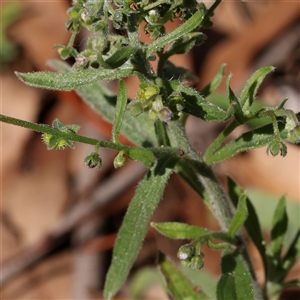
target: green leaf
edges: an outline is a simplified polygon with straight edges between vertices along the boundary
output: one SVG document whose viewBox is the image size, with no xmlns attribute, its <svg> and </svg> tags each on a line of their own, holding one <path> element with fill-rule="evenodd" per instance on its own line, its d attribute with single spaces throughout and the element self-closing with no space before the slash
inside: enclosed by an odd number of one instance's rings
<svg viewBox="0 0 300 300">
<path fill-rule="evenodd" d="M 130 76 L 134 70 L 131 67 L 125 66 L 118 69 L 102 69 L 84 70 L 76 72 L 71 72 L 67 74 L 69 75 L 59 73 L 51 72 L 45 72 L 23 73 L 15 72 L 19 79 L 29 86 L 31 86 L 53 90 L 60 90 L 65 91 L 77 89 L 84 86 L 92 84 L 100 80 L 112 80 L 124 78 Z"/>
<path fill-rule="evenodd" d="M 197 292 L 197 287 L 184 275 L 180 269 L 179 269 L 162 255 L 160 255 L 159 264 L 159 268 L 164 278 L 169 292 L 172 296 L 172 299 L 189 300 L 203 300 L 210 299 L 206 295 L 201 292 Z"/>
<path fill-rule="evenodd" d="M 113 69 L 115 69 L 119 67 L 125 63 L 136 50 L 134 47 L 126 46 L 119 49 L 110 57 L 106 60 L 105 59 L 105 63 Z"/>
<path fill-rule="evenodd" d="M 227 87 L 227 91 L 230 102 L 231 107 L 228 109 L 233 109 L 234 116 L 238 123 L 240 124 L 244 124 L 245 122 L 244 114 L 241 106 L 238 99 L 232 90 L 230 86 L 230 80 L 232 76 L 229 76 L 227 81 L 226 83 Z"/>
<path fill-rule="evenodd" d="M 145 148 L 134 148 L 127 151 L 127 153 L 128 157 L 132 160 L 138 160 L 144 163 L 144 165 L 148 168 L 150 168 L 151 167 L 153 163 L 155 158 L 153 154 L 150 150 L 148 150 Z"/>
<path fill-rule="evenodd" d="M 174 239 L 194 239 L 198 237 L 208 233 L 209 232 L 207 229 L 182 223 L 174 222 L 156 223 L 152 222 L 151 225 L 153 227 L 159 232 L 165 236 Z"/>
<path fill-rule="evenodd" d="M 103 83 L 99 82 L 89 86 L 82 87 L 76 90 L 77 94 L 95 111 L 101 115 L 107 122 L 113 123 L 115 116 L 115 110 L 116 96 L 105 87 Z M 146 147 L 151 147 L 156 145 L 156 138 L 154 130 L 153 122 L 149 120 L 148 116 L 144 113 L 135 117 L 131 116 L 130 112 L 126 111 L 123 118 L 121 133 L 125 135 L 127 139 L 136 145 Z M 71 71 L 71 68 L 64 62 L 57 60 L 50 61 L 50 66 L 54 69 L 60 72 L 67 73 Z"/>
<path fill-rule="evenodd" d="M 264 126 L 245 133 L 235 140 L 232 141 L 217 150 L 214 154 L 207 158 L 206 162 L 209 166 L 216 163 L 230 158 L 241 152 L 266 146 L 273 140 L 273 126 L 270 124 Z M 280 135 L 284 140 L 287 136 L 287 131 L 283 129 L 283 124 L 279 124 Z"/>
<path fill-rule="evenodd" d="M 222 64 L 219 69 L 216 75 L 211 82 L 200 91 L 200 93 L 204 98 L 208 96 L 214 91 L 217 89 L 221 82 L 223 78 L 224 74 L 224 69 L 226 65 L 227 64 Z"/>
<path fill-rule="evenodd" d="M 274 67 L 268 66 L 267 67 L 263 67 L 256 71 L 250 78 L 247 82 L 239 98 L 240 104 L 244 111 L 246 110 L 252 105 L 253 101 L 262 82 L 267 75 L 275 69 Z"/>
<path fill-rule="evenodd" d="M 182 67 L 177 66 L 167 60 L 164 64 L 163 67 L 163 76 L 166 81 L 174 80 L 182 81 L 186 81 L 190 83 L 191 84 L 196 84 L 198 81 L 198 76 L 194 73 Z"/>
<path fill-rule="evenodd" d="M 176 158 L 161 158 L 150 170 L 144 178 L 139 184 L 135 194 L 129 206 L 116 240 L 113 252 L 113 256 L 111 265 L 107 274 L 104 291 L 105 299 L 111 299 L 118 291 L 124 283 L 131 268 L 139 252 L 148 227 L 148 223 L 151 216 L 162 196 L 166 184 L 178 159 Z"/>
<path fill-rule="evenodd" d="M 235 283 L 233 274 L 227 273 L 223 274 L 222 274 L 218 282 L 217 287 L 217 300 L 226 300 L 230 299 L 233 300 L 237 299 L 237 297 L 235 289 Z"/>
<path fill-rule="evenodd" d="M 294 264 L 300 257 L 300 229 L 299 229 L 296 234 L 292 242 L 282 260 L 283 262 L 284 269 L 286 270 L 286 275 L 288 272 Z"/>
<path fill-rule="evenodd" d="M 275 265 L 276 271 L 276 276 L 272 277 L 275 278 L 276 282 L 282 283 L 285 279 L 291 269 L 298 260 L 300 257 L 300 230 L 298 230 L 286 253 L 283 258 L 279 258 L 277 261 L 279 260 L 279 267 Z"/>
<path fill-rule="evenodd" d="M 169 81 L 168 83 L 171 90 L 176 92 L 180 92 L 185 100 L 185 106 L 183 110 L 185 112 L 200 118 L 206 121 L 217 122 L 226 120 L 227 116 L 226 112 L 224 110 L 210 102 L 206 101 L 197 91 L 184 85 L 183 83 L 176 81 Z"/>
<path fill-rule="evenodd" d="M 223 256 L 222 261 L 222 274 L 218 282 L 217 287 L 217 300 L 239 300 L 244 299 L 251 300 L 255 300 L 253 285 L 252 281 L 251 274 L 243 259 L 241 255 L 237 252 L 227 254 Z"/>
<path fill-rule="evenodd" d="M 117 99 L 115 116 L 113 124 L 112 133 L 112 140 L 115 144 L 119 142 L 119 136 L 123 119 L 126 110 L 127 100 L 127 92 L 125 82 L 122 80 L 119 81 L 118 94 Z"/>
<path fill-rule="evenodd" d="M 155 287 L 158 285 L 162 285 L 163 281 L 161 277 L 157 268 L 155 267 L 143 267 L 135 272 L 129 283 L 129 299 L 143 299 L 147 291 L 153 287 Z"/>
<path fill-rule="evenodd" d="M 195 284 L 201 287 L 201 288 L 206 295 L 208 295 L 209 299 L 213 300 L 216 296 L 216 281 L 214 277 L 203 269 L 201 271 L 189 268 L 182 268 L 182 272 L 187 275 L 190 280 Z"/>
<path fill-rule="evenodd" d="M 228 232 L 231 237 L 234 237 L 236 233 L 244 223 L 248 216 L 247 204 L 246 202 L 247 198 L 246 194 L 241 194 L 238 201 L 237 210 L 231 223 L 229 227 Z"/>
<path fill-rule="evenodd" d="M 203 186 L 200 182 L 196 174 L 187 161 L 183 159 L 181 159 L 178 163 L 175 168 L 176 173 L 180 175 L 193 189 L 204 201 L 207 206 L 209 207 L 209 198 Z"/>
<path fill-rule="evenodd" d="M 163 48 L 168 44 L 180 38 L 186 34 L 189 33 L 200 26 L 202 21 L 204 17 L 204 10 L 200 9 L 202 10 L 197 11 L 194 15 L 183 24 L 168 34 L 158 38 L 146 48 L 146 57 L 148 58 L 153 53 Z"/>
<path fill-rule="evenodd" d="M 166 59 L 173 55 L 178 54 L 183 54 L 188 52 L 194 47 L 196 42 L 197 42 L 198 45 L 200 41 L 204 39 L 205 35 L 203 33 L 199 32 L 194 32 L 184 36 L 179 39 L 175 40 L 175 41 L 168 49 L 164 54 L 164 58 Z"/>
<path fill-rule="evenodd" d="M 263 238 L 262 232 L 258 217 L 254 207 L 248 198 L 246 199 L 247 205 L 248 217 L 246 220 L 244 225 L 251 239 L 255 245 L 259 252 L 262 258 L 264 266 L 265 273 L 268 267 L 265 245 L 265 242 Z M 241 188 L 236 185 L 229 177 L 228 180 L 228 189 L 229 195 L 235 207 L 237 207 L 239 202 L 238 201 L 243 192 Z"/>
<path fill-rule="evenodd" d="M 285 196 L 283 196 L 279 201 L 276 208 L 274 213 L 272 222 L 271 239 L 272 239 L 271 243 L 271 247 L 273 255 L 279 257 L 282 249 L 284 236 L 286 232 L 288 223 L 288 217 L 286 211 Z"/>
</svg>

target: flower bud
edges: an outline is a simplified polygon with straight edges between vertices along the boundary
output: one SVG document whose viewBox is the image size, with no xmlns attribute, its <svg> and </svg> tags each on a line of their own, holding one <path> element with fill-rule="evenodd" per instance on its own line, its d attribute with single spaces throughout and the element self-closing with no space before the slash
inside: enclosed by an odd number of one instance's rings
<svg viewBox="0 0 300 300">
<path fill-rule="evenodd" d="M 279 154 L 284 157 L 287 153 L 287 148 L 284 142 L 278 139 L 275 139 L 268 145 L 267 150 L 267 154 L 271 153 L 272 156 L 277 156 Z"/>
<path fill-rule="evenodd" d="M 204 265 L 204 256 L 201 252 L 200 255 L 197 255 L 191 258 L 190 268 L 200 270 Z"/>
<path fill-rule="evenodd" d="M 124 150 L 120 151 L 118 155 L 115 158 L 113 162 L 114 166 L 114 168 L 118 168 L 124 166 L 124 165 L 126 161 L 125 157 L 124 156 L 124 151 L 122 151 Z"/>
<path fill-rule="evenodd" d="M 190 260 L 193 256 L 195 252 L 195 247 L 193 245 L 189 244 L 185 244 L 180 247 L 177 253 L 177 257 L 182 261 Z"/>
<path fill-rule="evenodd" d="M 102 160 L 99 154 L 95 152 L 93 152 L 84 159 L 84 164 L 90 168 L 95 168 L 100 169 L 102 165 Z"/>
<path fill-rule="evenodd" d="M 148 16 L 145 17 L 146 21 L 150 24 L 152 25 L 156 25 L 158 23 L 160 16 L 158 11 L 154 9 L 152 9 L 151 11 L 150 9 Z"/>
</svg>

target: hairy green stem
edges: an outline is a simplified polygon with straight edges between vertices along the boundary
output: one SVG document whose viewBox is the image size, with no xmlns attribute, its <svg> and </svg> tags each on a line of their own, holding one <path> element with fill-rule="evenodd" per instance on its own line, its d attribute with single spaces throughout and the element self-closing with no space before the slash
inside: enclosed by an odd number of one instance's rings
<svg viewBox="0 0 300 300">
<path fill-rule="evenodd" d="M 63 132 L 44 124 L 39 124 L 18 119 L 0 114 L 0 121 L 6 123 L 26 128 L 33 130 L 38 132 L 51 134 L 67 140 L 83 143 L 99 147 L 108 148 L 112 150 L 118 151 L 125 150 L 137 149 L 137 147 L 133 147 L 119 144 L 102 140 L 95 139 L 75 134 Z M 157 157 L 161 157 L 165 155 L 176 155 L 180 152 L 177 148 L 167 147 L 160 147 L 156 148 L 146 148 L 149 150 Z"/>
<path fill-rule="evenodd" d="M 155 2 L 148 5 L 143 8 L 144 11 L 153 9 L 154 8 L 162 4 L 164 4 L 167 2 L 164 0 L 157 0 L 159 1 L 155 1 Z"/>
<path fill-rule="evenodd" d="M 205 202 L 210 204 L 215 216 L 223 230 L 227 232 L 232 220 L 235 212 L 233 207 L 224 190 L 215 176 L 215 175 L 210 167 L 206 165 L 203 159 L 191 146 L 185 134 L 182 124 L 178 121 L 172 121 L 168 123 L 168 128 L 178 144 L 177 146 L 184 152 L 185 159 L 190 163 L 190 165 L 194 170 L 198 179 L 204 188 L 203 196 L 207 197 L 209 199 L 204 199 Z M 256 299 L 263 299 L 262 292 L 255 279 L 255 275 L 249 255 L 245 246 L 245 239 L 242 232 L 238 232 L 238 238 L 243 246 L 242 249 L 241 254 L 247 265 L 252 275 L 253 280 L 252 280 L 254 292 Z"/>
<path fill-rule="evenodd" d="M 213 172 L 205 163 L 202 157 L 191 147 L 189 142 L 184 132 L 184 130 L 180 122 L 176 121 L 172 121 L 168 123 L 168 127 L 175 139 L 179 148 L 184 152 L 185 159 L 187 159 L 196 173 L 199 181 L 200 181 L 206 191 L 209 198 L 209 202 L 223 230 L 227 230 L 232 220 L 234 213 L 232 206 L 224 191 L 222 187 L 215 176 Z"/>
</svg>

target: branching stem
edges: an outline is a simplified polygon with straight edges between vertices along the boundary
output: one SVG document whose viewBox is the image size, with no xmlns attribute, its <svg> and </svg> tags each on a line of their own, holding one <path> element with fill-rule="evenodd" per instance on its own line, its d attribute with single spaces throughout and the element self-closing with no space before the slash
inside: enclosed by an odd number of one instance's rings
<svg viewBox="0 0 300 300">
<path fill-rule="evenodd" d="M 0 114 L 0 121 L 6 123 L 26 128 L 39 132 L 44 133 L 52 134 L 64 139 L 87 144 L 99 147 L 108 148 L 117 151 L 135 149 L 137 148 L 107 141 L 95 139 L 79 135 L 74 133 L 74 134 L 63 132 L 44 124 L 39 124 L 7 116 Z M 164 155 L 177 155 L 179 151 L 177 148 L 167 147 L 160 147 L 156 148 L 146 148 L 149 150 L 157 157 L 160 157 Z"/>
</svg>

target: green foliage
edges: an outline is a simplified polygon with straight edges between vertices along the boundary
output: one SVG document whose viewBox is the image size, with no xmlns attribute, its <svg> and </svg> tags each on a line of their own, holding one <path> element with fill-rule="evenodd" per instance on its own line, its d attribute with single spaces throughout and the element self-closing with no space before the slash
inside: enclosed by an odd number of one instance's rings
<svg viewBox="0 0 300 300">
<path fill-rule="evenodd" d="M 120 80 L 119 83 L 118 93 L 116 106 L 114 122 L 113 123 L 112 136 L 112 140 L 115 144 L 119 142 L 119 136 L 123 119 L 126 110 L 127 100 L 127 93 L 126 86 L 123 80 Z"/>
<path fill-rule="evenodd" d="M 128 76 L 132 74 L 133 70 L 127 67 L 116 69 L 83 70 L 78 72 L 73 72 L 65 76 L 65 74 L 56 73 L 50 72 L 38 72 L 25 74 L 16 72 L 16 74 L 22 81 L 31 86 L 53 90 L 64 90 L 64 91 L 77 89 L 84 86 L 92 84 L 100 80 L 111 80 L 123 78 Z"/>
<path fill-rule="evenodd" d="M 175 299 L 180 299 L 187 300 L 191 299 L 200 300 L 206 300 L 211 299 L 202 292 L 197 292 L 196 286 L 172 263 L 168 260 L 161 254 L 159 262 L 159 268 L 165 280 L 169 294 Z"/>
<path fill-rule="evenodd" d="M 172 239 L 187 239 L 192 240 L 178 248 L 178 255 L 183 271 L 168 260 L 164 255 L 160 255 L 159 266 L 170 296 L 176 299 L 260 299 L 278 296 L 282 288 L 300 284 L 296 281 L 285 282 L 285 278 L 299 256 L 299 230 L 288 247 L 284 243 L 288 222 L 284 197 L 280 200 L 274 214 L 270 245 L 265 243 L 257 214 L 249 198 L 233 181 L 229 180 L 227 195 L 210 168 L 215 163 L 228 159 L 241 152 L 265 146 L 269 154 L 285 156 L 287 152 L 286 142 L 298 144 L 300 140 L 300 115 L 284 108 L 285 100 L 275 107 L 269 107 L 256 103 L 255 98 L 262 81 L 275 68 L 264 67 L 256 71 L 250 78 L 239 96 L 235 95 L 230 85 L 231 75 L 227 80 L 227 95 L 224 103 L 214 101 L 211 95 L 222 81 L 225 65 L 221 66 L 213 81 L 200 92 L 182 83 L 185 81 L 193 82 L 196 76 L 183 68 L 176 67 L 168 60 L 172 55 L 187 53 L 195 45 L 201 44 L 205 38 L 200 28 L 213 26 L 210 18 L 221 1 L 217 0 L 207 10 L 204 4 L 193 0 L 159 1 L 101 1 L 73 0 L 73 5 L 68 11 L 70 19 L 65 27 L 72 32 L 68 45 L 56 47 L 63 60 L 71 57 L 76 61 L 72 67 L 61 61 L 51 61 L 50 66 L 57 72 L 15 73 L 27 85 L 54 90 L 74 90 L 89 105 L 106 120 L 113 124 L 111 141 L 98 140 L 78 135 L 79 125 L 65 125 L 56 119 L 51 126 L 37 124 L 0 115 L 0 121 L 32 129 L 43 133 L 43 140 L 49 150 L 69 147 L 74 148 L 74 142 L 81 142 L 94 146 L 94 151 L 85 158 L 84 162 L 88 167 L 99 169 L 103 163 L 98 151 L 101 146 L 117 151 L 113 164 L 116 168 L 124 166 L 127 158 L 142 162 L 149 170 L 138 186 L 125 216 L 117 237 L 110 268 L 106 277 L 104 297 L 111 300 L 118 292 L 124 283 L 140 250 L 148 228 L 150 217 L 158 204 L 171 174 L 175 171 L 202 197 L 205 203 L 212 211 L 222 227 L 222 231 L 215 231 L 176 222 L 160 223 L 150 223 L 158 232 Z M 185 134 L 185 122 L 189 114 L 208 122 L 228 122 L 227 126 L 212 143 L 202 157 L 191 146 Z M 222 271 L 214 293 L 197 292 L 193 283 L 184 275 L 189 270 L 193 280 L 205 264 L 202 249 L 204 245 L 223 254 L 221 265 Z M 245 231 L 256 246 L 263 261 L 265 280 L 263 290 L 258 287 L 249 257 L 245 248 Z M 81 26 L 93 33 L 86 43 L 85 50 L 79 53 L 73 44 Z M 129 76 L 135 76 L 141 81 L 134 100 L 129 101 L 124 79 Z M 251 124 L 250 130 L 230 142 L 226 138 L 238 127 L 246 124 Z M 186 20 L 183 24 L 170 33 L 165 34 L 165 23 L 176 18 Z M 115 96 L 104 86 L 103 81 L 118 80 L 118 92 Z M 146 22 L 143 29 L 153 40 L 149 45 L 140 41 L 139 32 L 142 22 Z M 120 133 L 136 146 L 122 145 L 119 140 Z M 153 70 L 149 61 L 158 59 L 158 70 Z"/>
<path fill-rule="evenodd" d="M 158 223 L 151 222 L 151 226 L 153 227 L 159 232 L 165 236 L 166 236 L 173 239 L 193 239 L 210 232 L 206 229 L 195 226 L 192 226 L 187 224 L 174 222 Z"/>
<path fill-rule="evenodd" d="M 117 292 L 123 284 L 133 263 L 137 256 L 148 228 L 149 219 L 161 198 L 163 193 L 164 188 L 168 180 L 173 168 L 177 161 L 177 159 L 171 158 L 165 158 L 158 160 L 157 164 L 151 168 L 145 178 L 141 181 L 129 206 L 118 235 L 114 248 L 112 263 L 108 272 L 104 292 L 106 299 L 111 299 Z"/>
<path fill-rule="evenodd" d="M 255 294 L 252 282 L 251 274 L 248 268 L 246 263 L 241 256 L 236 250 L 235 252 L 231 253 L 225 253 L 222 259 L 222 274 L 217 284 L 217 289 L 216 298 L 219 300 L 224 300 L 231 299 L 233 300 L 242 299 L 252 300 L 260 298 L 255 297 Z"/>
</svg>

